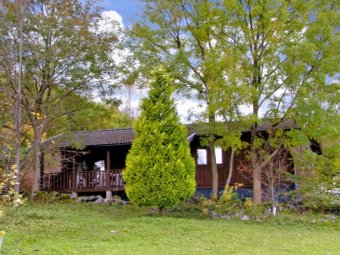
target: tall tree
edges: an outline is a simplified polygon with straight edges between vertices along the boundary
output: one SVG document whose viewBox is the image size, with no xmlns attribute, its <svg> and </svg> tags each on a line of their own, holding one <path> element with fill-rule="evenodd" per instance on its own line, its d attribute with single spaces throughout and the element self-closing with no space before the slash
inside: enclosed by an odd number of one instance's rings
<svg viewBox="0 0 340 255">
<path fill-rule="evenodd" d="M 2 7 L 2 14 L 6 14 L 11 13 L 6 17 L 15 23 L 17 29 L 13 34 L 13 36 L 17 41 L 16 45 L 8 48 L 9 53 L 5 56 L 3 54 L 1 60 L 6 63 L 7 69 L 1 71 L 1 83 L 7 83 L 6 79 L 4 75 L 8 77 L 11 82 L 11 87 L 12 93 L 1 85 L 0 93 L 8 92 L 5 95 L 14 99 L 13 109 L 9 109 L 12 113 L 15 121 L 14 125 L 15 135 L 15 163 L 15 180 L 14 190 L 19 193 L 20 189 L 20 172 L 21 166 L 20 162 L 21 138 L 21 133 L 22 113 L 21 108 L 23 68 L 23 27 L 24 23 L 25 1 L 21 0 L 11 2 L 7 1 L 1 1 L 0 3 Z M 0 14 L 2 21 L 3 21 L 4 16 Z M 8 105 L 2 109 L 6 109 Z M 7 153 L 9 148 L 7 148 Z"/>
<path fill-rule="evenodd" d="M 307 123 L 311 124 L 311 118 L 309 121 L 303 120 L 301 113 L 307 111 L 306 104 L 310 105 L 309 112 L 317 119 L 334 113 L 334 99 L 337 89 L 337 84 L 327 81 L 327 76 L 332 75 L 339 70 L 338 55 L 339 51 L 337 50 L 339 39 L 338 27 L 339 14 L 336 1 L 287 1 L 277 0 L 273 1 L 261 0 L 252 1 L 223 1 L 220 23 L 221 29 L 218 31 L 224 30 L 224 43 L 221 49 L 235 58 L 231 58 L 226 70 L 238 70 L 236 77 L 227 71 L 229 77 L 249 96 L 243 97 L 244 105 L 249 107 L 250 112 L 249 117 L 251 128 L 250 155 L 253 172 L 253 194 L 255 203 L 260 203 L 262 199 L 262 170 L 279 151 L 280 145 L 270 153 L 267 158 L 261 160 L 258 149 L 259 137 L 258 127 L 260 122 L 267 118 L 272 122 L 272 127 L 268 127 L 273 138 L 278 134 L 280 125 L 287 117 L 296 121 L 303 128 Z M 305 142 L 317 136 L 309 136 Z M 314 101 L 314 105 L 309 103 Z"/>
<path fill-rule="evenodd" d="M 126 113 L 121 112 L 115 103 L 93 102 L 90 98 L 77 95 L 70 95 L 68 101 L 64 103 L 62 112 L 67 112 L 68 114 L 60 116 L 53 121 L 51 121 L 45 136 L 49 137 L 64 133 L 82 130 L 93 130 L 128 127 L 131 127 L 133 123 L 133 118 Z M 74 111 L 69 112 L 70 108 Z"/>
<path fill-rule="evenodd" d="M 26 1 L 26 8 L 23 32 L 23 48 L 22 103 L 27 119 L 33 130 L 32 153 L 34 159 L 35 173 L 32 195 L 39 189 L 40 171 L 40 143 L 51 119 L 67 114 L 60 111 L 65 100 L 73 93 L 83 93 L 92 89 L 96 85 L 103 83 L 113 69 L 110 53 L 117 38 L 111 32 L 99 28 L 100 20 L 100 9 L 91 1 L 65 0 L 32 0 Z M 12 56 L 12 49 L 17 50 L 18 38 L 18 21 L 14 14 L 19 10 L 11 1 L 3 1 L 1 9 L 1 38 L 0 55 L 2 59 L 0 66 L 1 70 L 7 75 L 7 82 L 10 88 L 14 87 L 13 74 L 16 74 L 15 68 L 19 62 L 8 61 Z"/>
<path fill-rule="evenodd" d="M 16 181 L 14 190 L 19 193 L 20 191 L 20 173 L 21 167 L 20 163 L 21 157 L 20 158 L 21 140 L 21 134 L 22 112 L 22 91 L 23 69 L 23 24 L 24 20 L 25 4 L 23 0 L 18 1 L 19 9 L 19 17 L 18 21 L 19 33 L 19 61 L 18 79 L 16 91 L 16 109 L 15 111 L 16 121 L 15 125 L 16 129 L 16 144 L 15 167 L 15 175 Z"/>
<path fill-rule="evenodd" d="M 10 168 L 14 165 L 15 159 L 15 141 L 16 143 L 15 135 L 14 117 L 13 110 L 14 110 L 12 98 L 8 98 L 5 94 L 0 91 L 0 109 L 2 109 L 2 113 L 0 115 L 0 169 L 2 169 L 6 175 L 9 175 L 12 169 Z M 8 191 L 10 183 L 8 183 L 5 190 Z"/>
<path fill-rule="evenodd" d="M 216 62 L 220 56 L 219 46 L 220 42 L 214 36 L 214 28 L 217 21 L 216 17 L 219 5 L 218 1 L 210 1 L 206 0 L 202 1 L 191 0 L 181 1 L 170 1 L 164 0 L 156 1 L 146 0 L 145 20 L 135 25 L 130 32 L 132 48 L 140 63 L 140 69 L 147 74 L 147 70 L 156 63 L 160 63 L 165 66 L 175 79 L 176 86 L 185 94 L 191 95 L 195 98 L 204 102 L 205 108 L 200 118 L 208 123 L 208 130 L 206 130 L 207 138 L 204 143 L 208 147 L 211 157 L 210 165 L 212 178 L 212 189 L 211 198 L 216 199 L 218 195 L 218 174 L 215 157 L 216 105 L 213 105 L 215 98 L 214 88 L 221 79 L 220 69 Z"/>
<path fill-rule="evenodd" d="M 154 73 L 154 80 L 151 85 L 148 98 L 145 98 L 142 103 L 142 112 L 135 125 L 135 138 L 131 149 L 127 157 L 126 164 L 127 166 L 123 173 L 126 184 L 126 192 L 130 200 L 137 205 L 157 206 L 161 216 L 164 212 L 164 208 L 176 205 L 182 200 L 188 198 L 194 194 L 195 190 L 195 165 L 190 153 L 190 148 L 187 139 L 187 132 L 185 126 L 179 123 L 179 119 L 176 113 L 174 101 L 171 97 L 174 88 L 170 79 L 166 73 L 162 70 L 156 70 Z"/>
<path fill-rule="evenodd" d="M 260 123 L 267 119 L 270 123 L 269 128 L 273 139 L 281 133 L 280 128 L 284 119 L 291 118 L 302 127 L 307 123 L 311 124 L 311 119 L 302 118 L 302 111 L 308 116 L 318 113 L 312 120 L 322 119 L 326 116 L 335 115 L 337 83 L 327 81 L 327 77 L 331 77 L 339 70 L 338 55 L 339 33 L 337 28 L 339 17 L 337 1 L 304 1 L 264 0 L 238 1 L 206 0 L 202 1 L 190 0 L 169 1 L 165 0 L 158 1 L 146 0 L 147 6 L 145 13 L 146 20 L 135 26 L 131 34 L 137 40 L 133 42 L 142 67 L 147 67 L 157 62 L 163 62 L 174 75 L 177 83 L 181 89 L 192 92 L 207 105 L 204 115 L 210 124 L 208 144 L 211 151 L 212 160 L 213 198 L 217 196 L 217 172 L 213 148 L 215 141 L 214 136 L 219 133 L 215 119 L 221 117 L 228 122 L 241 120 L 240 127 L 251 127 L 250 155 L 253 172 L 253 196 L 255 204 L 262 202 L 262 169 L 274 158 L 282 144 L 268 154 L 266 158 L 259 157 L 259 150 L 262 138 L 259 129 Z M 314 138 L 319 135 L 323 132 L 313 132 Z M 302 129 L 306 136 L 312 132 Z M 308 111 L 308 106 L 317 111 Z M 313 137 L 309 135 L 305 142 Z"/>
</svg>

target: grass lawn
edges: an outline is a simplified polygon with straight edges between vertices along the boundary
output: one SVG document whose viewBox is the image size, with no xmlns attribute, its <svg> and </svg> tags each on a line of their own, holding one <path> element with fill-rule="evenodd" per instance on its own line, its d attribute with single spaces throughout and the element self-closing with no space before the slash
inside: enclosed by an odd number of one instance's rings
<svg viewBox="0 0 340 255">
<path fill-rule="evenodd" d="M 107 254 L 156 255 L 169 254 L 173 255 L 188 254 L 293 254 L 340 254 L 340 224 L 339 220 L 320 223 L 318 217 L 314 224 L 311 216 L 307 216 L 303 219 L 297 218 L 282 219 L 282 217 L 270 222 L 250 222 L 190 218 L 178 218 L 170 213 L 162 219 L 148 209 L 142 209 L 131 206 L 115 206 L 72 203 L 74 204 L 40 204 L 28 205 L 16 211 L 8 212 L 5 217 L 0 219 L 0 230 L 5 229 L 7 233 L 4 239 L 1 254 L 83 254 Z"/>
</svg>

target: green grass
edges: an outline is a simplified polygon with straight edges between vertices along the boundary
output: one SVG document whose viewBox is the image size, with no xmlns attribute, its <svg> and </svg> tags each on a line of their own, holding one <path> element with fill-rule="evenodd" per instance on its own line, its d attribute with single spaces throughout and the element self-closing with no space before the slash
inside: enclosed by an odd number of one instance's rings
<svg viewBox="0 0 340 255">
<path fill-rule="evenodd" d="M 339 220 L 321 223 L 317 217 L 315 224 L 312 220 L 312 216 L 303 216 L 303 218 L 279 217 L 276 221 L 266 222 L 250 222 L 218 220 L 192 218 L 178 218 L 168 213 L 168 216 L 161 218 L 157 216 L 155 211 L 150 213 L 150 209 L 143 209 L 130 206 L 121 207 L 105 205 L 79 204 L 33 204 L 7 213 L 5 217 L 0 219 L 0 229 L 5 229 L 7 233 L 4 240 L 1 254 L 83 254 L 119 254 L 144 255 L 153 254 L 157 255 L 168 254 L 178 255 L 183 254 L 300 254 L 339 254 L 340 248 L 340 225 Z"/>
</svg>

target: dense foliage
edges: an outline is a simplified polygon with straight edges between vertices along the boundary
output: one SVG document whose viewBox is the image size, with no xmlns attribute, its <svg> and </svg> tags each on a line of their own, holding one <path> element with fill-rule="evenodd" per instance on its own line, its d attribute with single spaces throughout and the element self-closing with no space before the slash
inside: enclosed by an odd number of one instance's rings
<svg viewBox="0 0 340 255">
<path fill-rule="evenodd" d="M 187 140 L 185 127 L 181 124 L 175 110 L 174 100 L 170 97 L 173 91 L 173 87 L 170 78 L 161 70 L 154 71 L 154 80 L 151 85 L 149 97 L 144 99 L 142 103 L 142 112 L 135 125 L 135 138 L 131 149 L 128 155 L 126 163 L 127 167 L 124 172 L 124 179 L 126 182 L 126 192 L 130 200 L 137 205 L 156 206 L 160 208 L 160 214 L 163 208 L 173 206 L 182 200 L 192 196 L 195 190 L 195 165 L 190 153 L 189 145 Z"/>
<path fill-rule="evenodd" d="M 216 127 L 217 117 L 225 122 L 223 127 L 228 127 L 235 120 L 239 122 L 238 129 L 245 127 L 251 131 L 249 146 L 250 167 L 252 170 L 254 203 L 262 203 L 262 177 L 265 169 L 283 145 L 291 150 L 298 147 L 309 147 L 311 140 L 328 145 L 330 136 L 334 141 L 339 141 L 339 84 L 337 79 L 339 68 L 339 56 L 338 1 L 293 1 L 273 0 L 236 1 L 208 0 L 201 1 L 191 0 L 176 1 L 160 0 L 146 0 L 145 18 L 135 25 L 131 32 L 131 45 L 141 63 L 141 70 L 146 70 L 156 63 L 164 63 L 175 78 L 179 89 L 204 103 L 205 108 L 200 117 L 209 123 L 209 132 L 225 138 L 223 142 L 236 150 L 239 145 L 236 140 L 240 138 L 240 134 L 230 135 L 235 129 L 219 132 Z M 268 121 L 270 139 L 274 141 L 264 157 L 262 151 L 263 138 L 257 128 L 264 121 Z M 283 136 L 279 126 L 287 119 L 293 119 L 300 129 Z M 314 156 L 315 162 L 308 171 L 321 172 L 319 166 L 325 159 Z M 332 155 L 339 150 L 339 146 L 333 145 L 325 161 L 337 161 Z M 334 175 L 339 175 L 339 166 L 328 170 Z M 212 184 L 214 192 L 214 180 L 217 180 L 216 172 L 212 171 Z M 306 157 L 302 162 L 302 166 L 307 166 L 309 161 Z M 210 135 L 208 146 L 213 142 Z M 209 167 L 214 170 L 214 164 Z"/>
<path fill-rule="evenodd" d="M 106 114 L 111 111 L 90 102 L 86 105 L 83 99 L 94 91 L 110 84 L 110 79 L 115 69 L 114 62 L 110 55 L 117 41 L 117 37 L 113 30 L 101 30 L 102 21 L 101 10 L 95 1 L 61 0 L 30 0 L 28 1 L 0 1 L 0 97 L 6 98 L 5 106 L 6 112 L 1 112 L 1 135 L 16 130 L 16 139 L 8 142 L 0 153 L 1 160 L 5 157 L 1 154 L 15 151 L 16 157 L 15 163 L 17 176 L 16 189 L 19 190 L 20 176 L 19 172 L 25 172 L 30 165 L 35 169 L 32 190 L 33 195 L 39 189 L 40 161 L 40 144 L 47 134 L 51 134 L 62 128 L 66 131 L 74 129 L 74 125 L 82 123 L 81 129 L 90 128 L 99 126 L 87 125 L 81 121 L 77 123 L 77 119 L 85 118 L 79 114 L 80 106 L 91 108 L 86 110 L 89 116 L 95 115 L 100 116 L 99 112 L 103 110 Z M 92 123 L 104 122 L 92 119 Z M 96 113 L 91 113 L 92 108 Z M 14 164 L 12 158 L 10 164 Z M 27 151 L 25 155 L 22 150 Z"/>
</svg>

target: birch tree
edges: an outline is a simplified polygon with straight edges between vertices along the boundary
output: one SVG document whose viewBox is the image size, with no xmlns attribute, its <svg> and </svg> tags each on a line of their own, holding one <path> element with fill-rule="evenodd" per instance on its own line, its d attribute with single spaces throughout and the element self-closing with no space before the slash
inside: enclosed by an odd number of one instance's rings
<svg viewBox="0 0 340 255">
<path fill-rule="evenodd" d="M 25 8 L 25 1 L 21 0 L 11 2 L 9 1 L 2 1 L 0 2 L 2 9 L 0 16 L 2 23 L 5 24 L 5 17 L 16 25 L 16 31 L 12 34 L 10 36 L 17 41 L 15 45 L 4 45 L 0 48 L 7 47 L 7 54 L 1 54 L 0 58 L 6 68 L 0 70 L 2 71 L 1 76 L 1 85 L 0 93 L 6 93 L 3 95 L 9 96 L 10 100 L 7 99 L 2 108 L 4 110 L 8 109 L 9 111 L 13 113 L 14 120 L 15 140 L 15 168 L 14 172 L 15 176 L 15 181 L 14 190 L 19 193 L 20 189 L 20 181 L 21 159 L 20 155 L 21 145 L 21 134 L 22 112 L 21 107 L 22 93 L 23 59 L 23 28 Z M 5 164 L 6 174 L 9 174 L 11 162 L 10 157 L 11 144 L 5 142 L 3 147 L 1 159 L 7 159 Z M 0 40 L 4 44 L 5 33 L 1 33 L 2 37 Z M 1 32 L 6 32 L 2 29 L 10 29 L 10 27 L 5 26 L 1 28 Z M 11 86 L 11 89 L 5 89 L 4 83 Z M 8 116 L 4 123 L 8 124 Z M 11 132 L 7 129 L 7 135 Z M 12 102 L 16 102 L 13 105 Z M 14 107 L 8 107 L 9 105 Z"/>
</svg>

